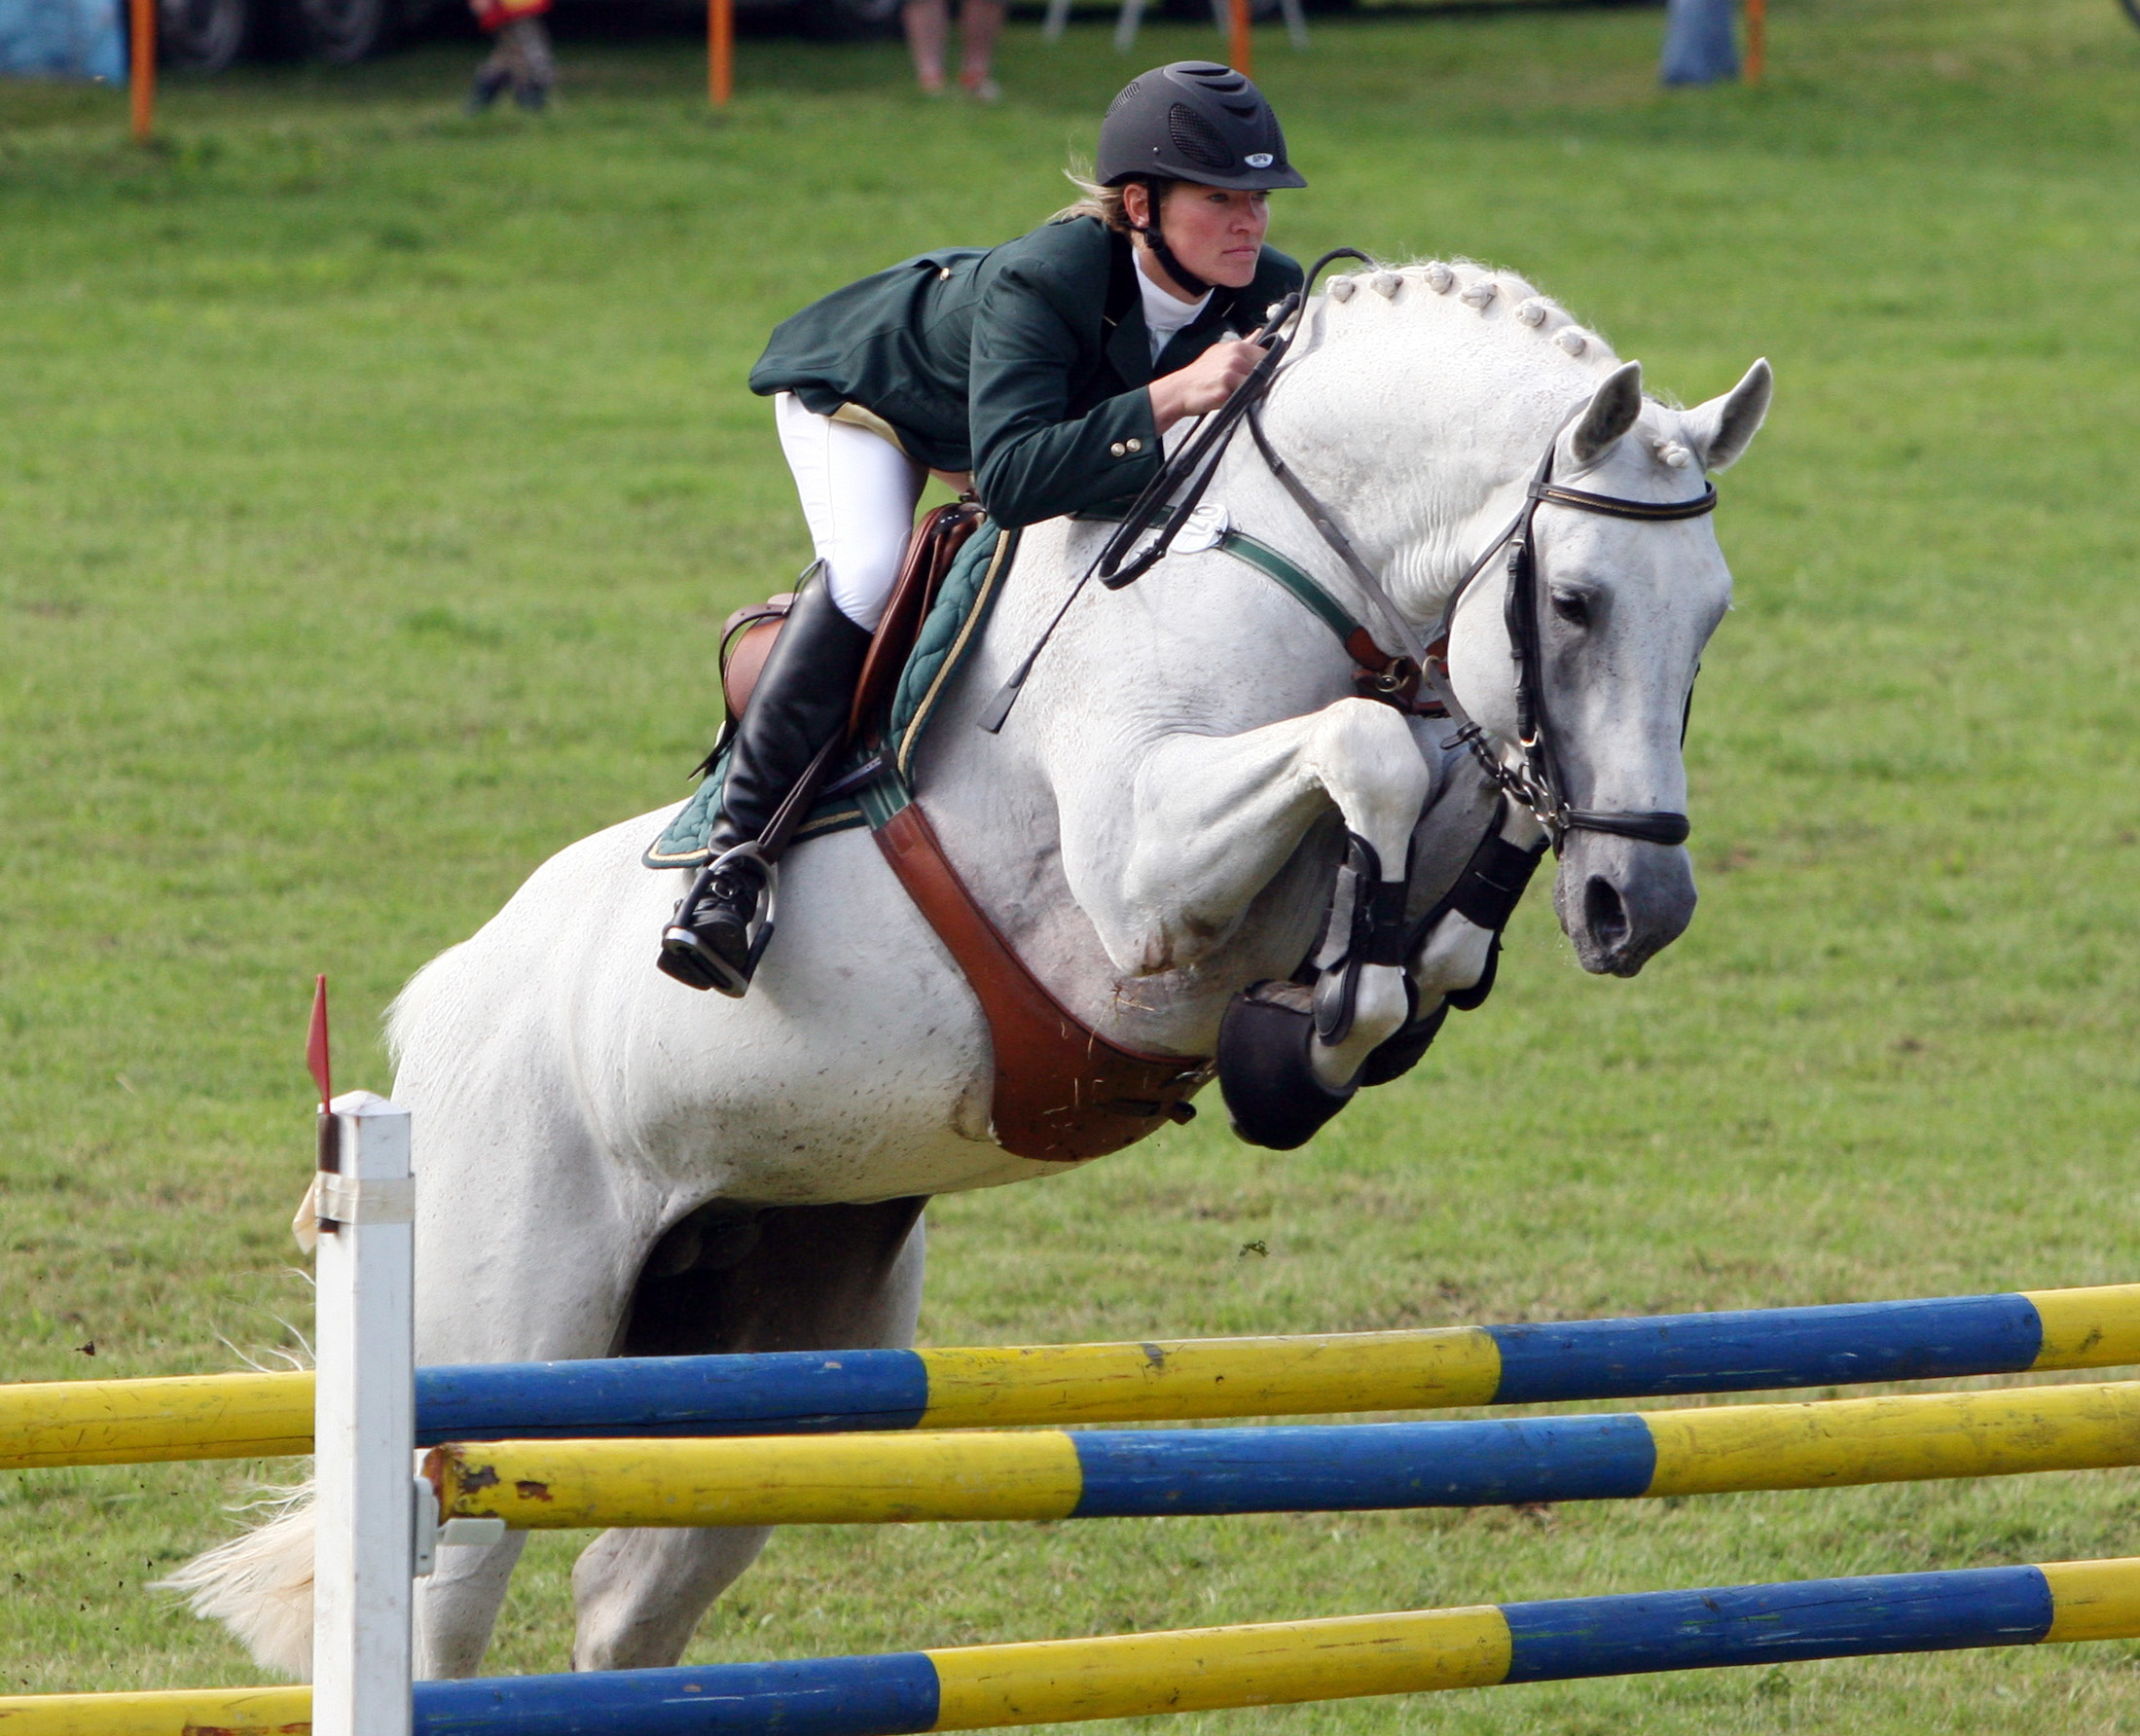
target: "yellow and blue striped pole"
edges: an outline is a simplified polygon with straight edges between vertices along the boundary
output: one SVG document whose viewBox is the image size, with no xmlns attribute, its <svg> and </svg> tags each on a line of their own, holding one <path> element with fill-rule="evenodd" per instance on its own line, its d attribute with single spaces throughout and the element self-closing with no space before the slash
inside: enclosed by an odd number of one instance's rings
<svg viewBox="0 0 2140 1736">
<path fill-rule="evenodd" d="M 419 1444 L 489 1439 L 676 1436 L 987 1428 L 1363 1412 L 1759 1391 L 2140 1364 L 2140 1284 L 1870 1304 L 1382 1333 L 1032 1347 L 773 1354 L 420 1368 L 416 1379 Z M 311 1376 L 278 1373 L 0 1387 L 0 1468 L 301 1453 L 310 1449 Z"/>
<path fill-rule="evenodd" d="M 597 1728 L 643 1736 L 888 1736 L 1659 1672 L 1925 1651 L 2140 1637 L 2140 1559 L 1735 1586 L 816 1660 L 416 1683 L 414 1736 L 565 1736 Z M 0 1727 L 11 1736 L 182 1736 L 207 1727 L 245 1736 L 308 1730 L 308 1690 L 292 1688 L 0 1699 Z"/>
<path fill-rule="evenodd" d="M 1805 1488 L 2140 1465 L 2140 1381 L 1795 1403 L 1502 1420 L 1234 1429 L 476 1443 L 436 1448 L 426 1462 L 446 1517 L 495 1518 L 526 1529 L 1050 1519 L 1466 1506 Z"/>
</svg>

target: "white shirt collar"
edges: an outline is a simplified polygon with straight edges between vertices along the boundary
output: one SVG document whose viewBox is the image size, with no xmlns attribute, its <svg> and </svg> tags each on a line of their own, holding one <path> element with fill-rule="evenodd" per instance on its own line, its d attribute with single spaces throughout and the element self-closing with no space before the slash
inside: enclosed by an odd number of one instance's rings
<svg viewBox="0 0 2140 1736">
<path fill-rule="evenodd" d="M 1150 341 L 1151 358 L 1154 363 L 1172 338 L 1198 318 L 1210 303 L 1213 292 L 1209 291 L 1193 303 L 1183 302 L 1156 284 L 1146 272 L 1141 258 L 1136 265 L 1144 319 Z"/>
</svg>

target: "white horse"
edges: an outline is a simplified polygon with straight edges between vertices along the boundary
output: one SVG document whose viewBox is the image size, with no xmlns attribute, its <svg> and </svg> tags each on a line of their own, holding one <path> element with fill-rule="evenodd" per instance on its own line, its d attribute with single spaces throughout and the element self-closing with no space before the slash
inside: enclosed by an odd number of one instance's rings
<svg viewBox="0 0 2140 1736">
<path fill-rule="evenodd" d="M 542 866 L 497 917 L 413 980 L 391 1014 L 397 1100 L 414 1113 L 418 1177 L 417 1358 L 430 1363 L 908 1344 L 919 1312 L 926 1196 L 1032 1178 L 1064 1167 L 1012 1156 L 990 1139 L 991 1036 L 967 983 L 860 831 L 809 841 L 786 863 L 780 930 L 745 1000 L 690 993 L 652 968 L 656 939 L 685 878 L 637 861 L 668 816 L 656 814 L 580 841 Z M 1210 1056 L 1228 999 L 1256 980 L 1287 978 L 1316 939 L 1346 831 L 1365 841 L 1422 912 L 1453 882 L 1501 800 L 1451 728 L 1352 695 L 1351 660 L 1291 596 L 1222 551 L 1173 555 L 1126 591 L 1088 590 L 1068 612 L 999 735 L 972 726 L 1111 527 L 1060 520 L 1028 532 L 1007 591 L 921 749 L 915 786 L 950 854 L 1003 932 L 1058 998 L 1111 1040 L 1148 1053 Z M 1759 362 L 1728 395 L 1685 412 L 1643 398 L 1639 371 L 1520 280 L 1466 264 L 1341 278 L 1312 303 L 1263 414 L 1269 439 L 1415 627 L 1435 621 L 1462 576 L 1505 529 L 1550 443 L 1557 483 L 1641 502 L 1681 503 L 1744 451 L 1767 411 L 1769 372 Z M 1729 575 L 1707 519 L 1647 524 L 1546 504 L 1538 514 L 1540 659 L 1563 797 L 1578 810 L 1684 812 L 1683 715 L 1700 652 L 1728 603 Z M 755 1557 L 764 1530 L 606 1532 L 575 1566 L 578 1669 L 671 1664 L 707 1606 Z M 1684 847 L 1579 829 L 1561 839 L 1555 907 L 1584 969 L 1629 976 L 1687 926 L 1696 894 Z M 309 1531 L 302 1510 L 193 1564 L 195 1607 L 227 1619 L 266 1662 L 302 1673 L 309 1660 Z M 1318 1079 L 1341 1087 L 1407 1016 L 1406 971 L 1424 1008 L 1479 979 L 1491 936 L 1449 916 L 1404 964 L 1365 967 L 1351 1033 L 1312 1054 Z M 449 1677 L 477 1671 L 522 1538 L 446 1552 L 418 1594 L 418 1672 Z M 1515 682 L 1498 561 L 1460 598 L 1446 649 L 1449 684 L 1505 764 L 1518 765 Z M 1233 441 L 1208 498 L 1343 597 L 1360 589 L 1246 437 Z M 1536 843 L 1537 822 L 1507 804 L 1503 835 Z"/>
</svg>

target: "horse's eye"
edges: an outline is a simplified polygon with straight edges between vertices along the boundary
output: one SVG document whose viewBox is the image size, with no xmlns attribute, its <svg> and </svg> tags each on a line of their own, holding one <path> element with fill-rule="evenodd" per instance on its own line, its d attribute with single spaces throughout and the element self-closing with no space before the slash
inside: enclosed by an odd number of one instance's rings
<svg viewBox="0 0 2140 1736">
<path fill-rule="evenodd" d="M 1588 601 L 1582 595 L 1574 592 L 1556 591 L 1551 594 L 1551 605 L 1556 615 L 1563 621 L 1578 627 L 1587 626 L 1589 619 Z"/>
</svg>

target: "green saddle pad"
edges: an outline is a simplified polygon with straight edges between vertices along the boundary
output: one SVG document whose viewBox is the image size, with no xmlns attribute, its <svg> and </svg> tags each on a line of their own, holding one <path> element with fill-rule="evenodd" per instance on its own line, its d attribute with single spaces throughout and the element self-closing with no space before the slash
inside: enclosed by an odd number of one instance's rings
<svg viewBox="0 0 2140 1736">
<path fill-rule="evenodd" d="M 875 759 L 883 763 L 872 783 L 890 778 L 903 784 L 910 775 L 914 752 L 937 707 L 938 699 L 978 638 L 1014 560 L 1018 534 L 984 521 L 958 555 L 923 626 L 896 687 L 883 746 L 852 751 L 826 779 L 832 788 Z M 696 868 L 709 860 L 709 846 L 730 754 L 725 748 L 695 793 L 641 858 L 652 869 Z M 792 843 L 870 823 L 854 790 L 820 799 L 795 833 Z"/>
</svg>

